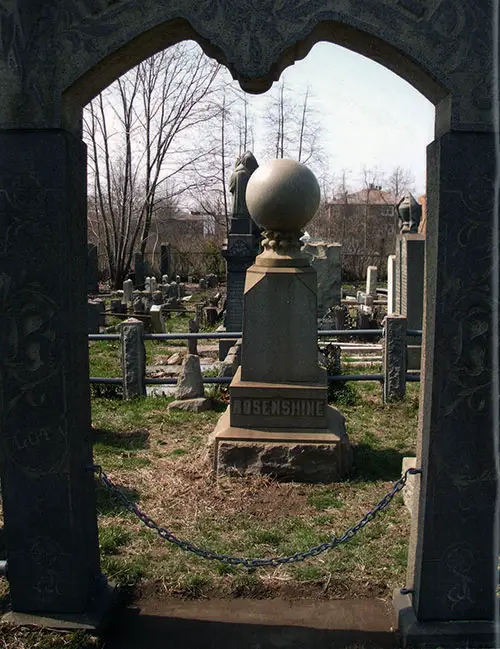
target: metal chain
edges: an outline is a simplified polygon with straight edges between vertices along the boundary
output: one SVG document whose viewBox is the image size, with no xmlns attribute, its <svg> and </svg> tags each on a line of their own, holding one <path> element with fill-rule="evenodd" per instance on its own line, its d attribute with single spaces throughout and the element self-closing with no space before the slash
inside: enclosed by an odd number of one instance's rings
<svg viewBox="0 0 500 649">
<path fill-rule="evenodd" d="M 147 527 L 156 531 L 161 538 L 188 552 L 209 560 L 216 560 L 231 565 L 241 565 L 247 568 L 254 568 L 268 566 L 276 566 L 303 561 L 308 558 L 316 556 L 350 540 L 382 511 L 386 509 L 396 494 L 402 490 L 406 483 L 409 475 L 422 474 L 422 469 L 409 468 L 398 481 L 394 483 L 392 489 L 357 523 L 351 527 L 341 536 L 334 536 L 331 540 L 313 547 L 305 551 L 295 553 L 285 557 L 261 558 L 252 558 L 236 557 L 211 551 L 197 546 L 188 541 L 179 539 L 171 532 L 154 521 L 123 493 L 121 489 L 114 484 L 99 465 L 92 465 L 87 468 L 96 474 L 101 481 L 111 492 L 117 496 L 127 510 L 136 515 Z"/>
</svg>

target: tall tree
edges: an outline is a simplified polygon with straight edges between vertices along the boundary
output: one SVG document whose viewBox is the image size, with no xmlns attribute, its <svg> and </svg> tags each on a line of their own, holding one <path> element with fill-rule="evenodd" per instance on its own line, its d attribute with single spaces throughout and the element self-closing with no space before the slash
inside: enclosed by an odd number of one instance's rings
<svg viewBox="0 0 500 649">
<path fill-rule="evenodd" d="M 89 204 L 94 213 L 91 218 L 97 226 L 98 239 L 105 251 L 112 283 L 115 288 L 120 286 L 130 269 L 134 250 L 145 251 L 155 211 L 164 197 L 160 190 L 162 186 L 171 185 L 174 179 L 185 176 L 194 163 L 208 154 L 191 136 L 202 126 L 215 119 L 220 111 L 216 98 L 216 81 L 221 67 L 206 57 L 196 44 L 184 42 L 151 57 L 123 76 L 89 104 L 84 115 L 85 134 L 89 147 L 90 193 L 93 199 Z M 178 185 L 180 191 L 186 191 L 190 183 L 183 182 Z"/>
</svg>

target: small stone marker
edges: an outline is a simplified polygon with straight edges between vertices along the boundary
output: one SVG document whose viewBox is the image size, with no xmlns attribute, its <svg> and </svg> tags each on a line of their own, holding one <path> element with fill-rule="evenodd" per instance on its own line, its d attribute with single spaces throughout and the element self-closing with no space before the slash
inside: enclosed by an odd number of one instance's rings
<svg viewBox="0 0 500 649">
<path fill-rule="evenodd" d="M 134 288 L 133 283 L 131 279 L 129 279 L 124 281 L 123 286 L 123 303 L 126 304 L 133 302 L 133 294 Z"/>
<path fill-rule="evenodd" d="M 377 266 L 368 266 L 367 270 L 366 287 L 366 295 L 372 296 L 373 298 L 376 296 L 377 280 Z"/>
<path fill-rule="evenodd" d="M 151 323 L 151 333 L 165 333 L 165 322 L 162 314 L 160 305 L 153 304 L 150 309 Z"/>
<path fill-rule="evenodd" d="M 188 353 L 198 355 L 197 344 L 197 338 L 188 339 Z M 195 319 L 190 319 L 188 323 L 188 327 L 189 333 L 199 333 L 199 326 Z"/>
<path fill-rule="evenodd" d="M 198 355 L 188 354 L 183 362 L 182 373 L 179 377 L 176 392 L 176 400 L 169 404 L 168 409 L 174 409 L 187 410 L 193 412 L 199 412 L 210 409 L 212 406 L 211 400 L 204 397 L 204 390 L 203 379 L 201 371 L 200 359 Z"/>
</svg>

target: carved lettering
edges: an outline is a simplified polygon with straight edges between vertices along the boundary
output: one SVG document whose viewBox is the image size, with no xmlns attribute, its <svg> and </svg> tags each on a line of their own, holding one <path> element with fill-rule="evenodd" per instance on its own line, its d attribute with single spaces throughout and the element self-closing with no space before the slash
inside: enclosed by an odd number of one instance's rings
<svg viewBox="0 0 500 649">
<path fill-rule="evenodd" d="M 234 415 L 246 415 L 270 417 L 324 417 L 326 404 L 324 400 L 320 399 L 242 399 L 234 398 L 231 403 L 231 408 Z"/>
</svg>

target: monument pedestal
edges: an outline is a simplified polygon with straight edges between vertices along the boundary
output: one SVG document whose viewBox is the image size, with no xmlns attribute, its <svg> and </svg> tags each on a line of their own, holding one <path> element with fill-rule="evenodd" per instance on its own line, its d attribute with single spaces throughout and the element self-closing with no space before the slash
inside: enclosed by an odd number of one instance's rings
<svg viewBox="0 0 500 649">
<path fill-rule="evenodd" d="M 325 428 L 265 428 L 261 426 L 250 429 L 231 425 L 231 407 L 230 405 L 220 419 L 210 438 L 210 449 L 215 475 L 241 475 L 254 474 L 267 475 L 282 481 L 290 481 L 320 483 L 327 483 L 341 480 L 349 470 L 352 464 L 352 451 L 345 431 L 344 418 L 338 410 L 328 405 L 324 411 L 326 423 Z M 276 403 L 278 399 L 268 399 L 272 403 Z"/>
</svg>

